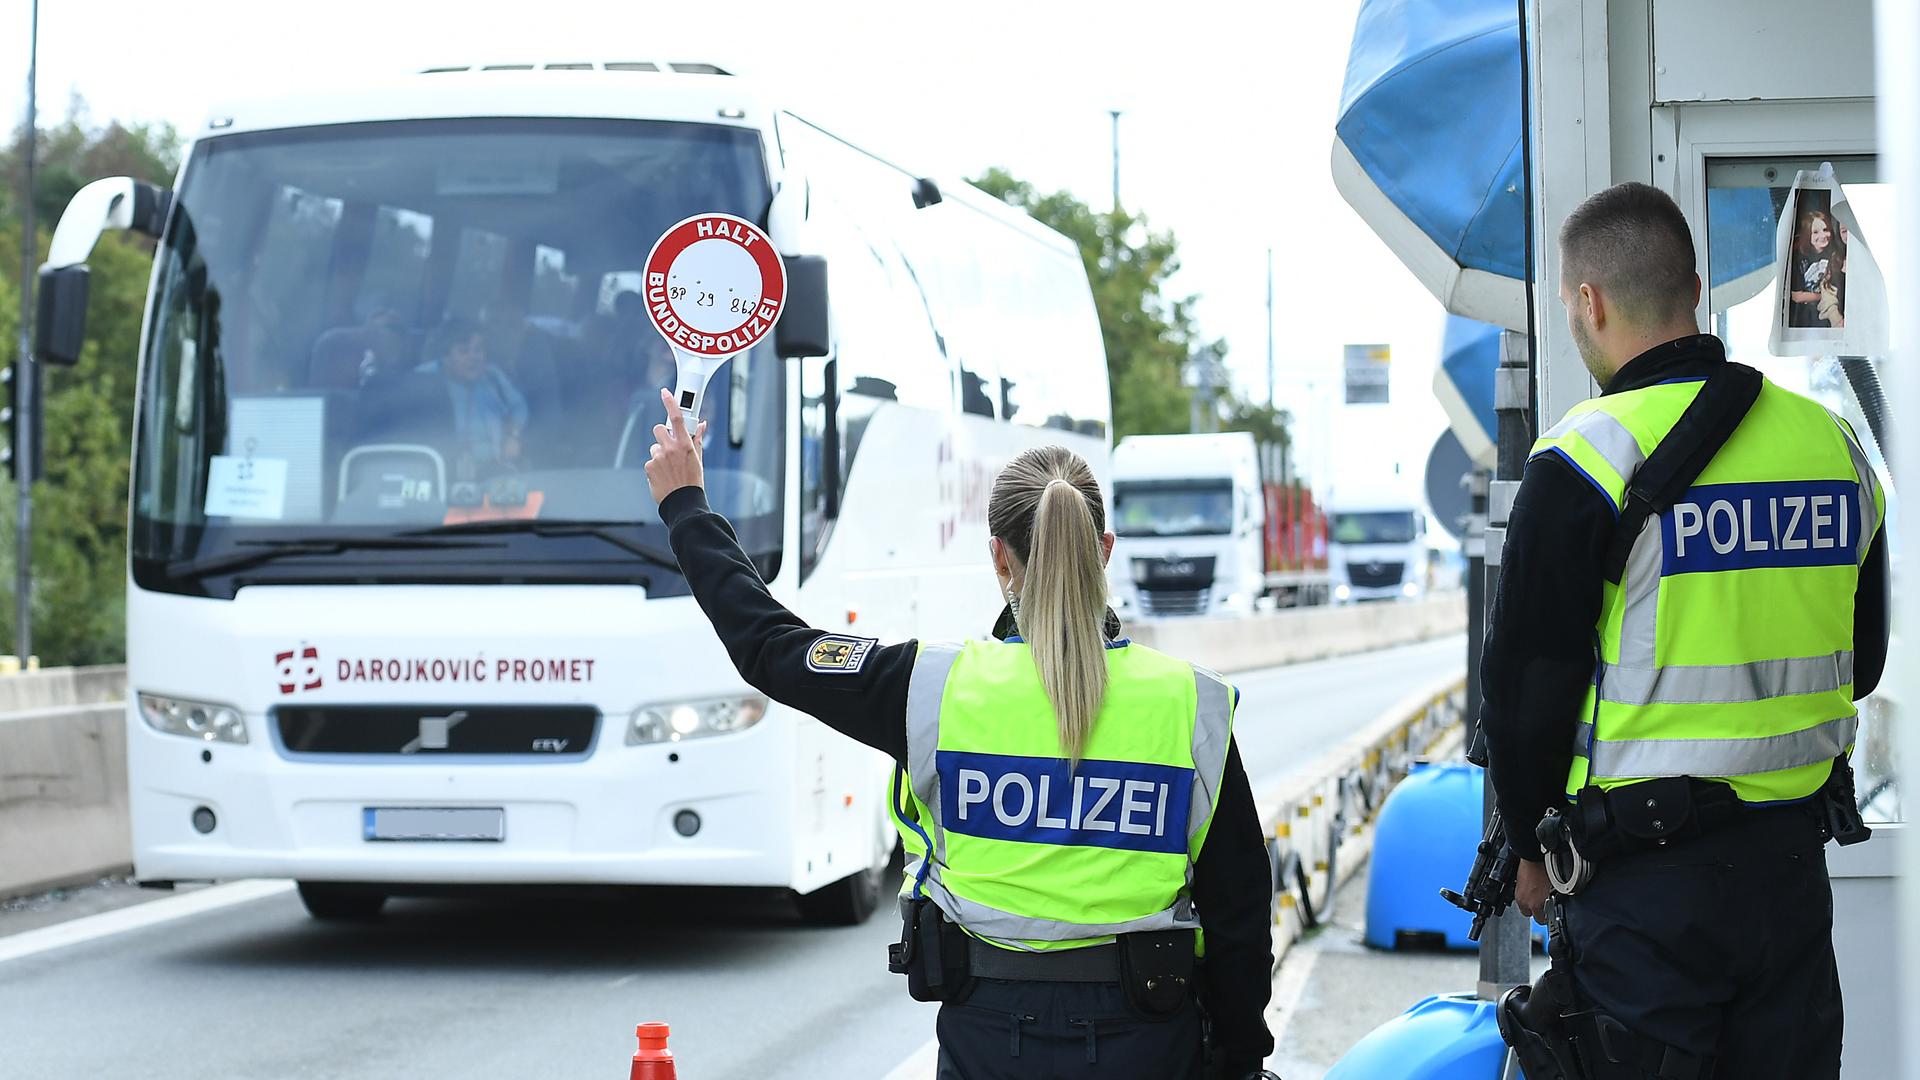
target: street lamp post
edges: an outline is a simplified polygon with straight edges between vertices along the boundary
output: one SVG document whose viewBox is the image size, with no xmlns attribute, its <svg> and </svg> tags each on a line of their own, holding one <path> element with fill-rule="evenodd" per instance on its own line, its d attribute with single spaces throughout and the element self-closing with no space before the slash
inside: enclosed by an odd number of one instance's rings
<svg viewBox="0 0 1920 1080">
<path fill-rule="evenodd" d="M 20 308 L 16 362 L 14 368 L 16 413 L 9 427 L 13 438 L 17 499 L 16 584 L 16 652 L 23 669 L 32 655 L 31 595 L 32 479 L 37 463 L 33 459 L 36 448 L 32 433 L 40 404 L 32 398 L 36 385 L 32 352 L 33 292 L 37 246 L 34 193 L 37 113 L 36 107 L 38 0 L 31 4 L 24 144 L 21 238 Z"/>
<path fill-rule="evenodd" d="M 1112 124 L 1112 192 L 1111 211 L 1117 214 L 1121 209 L 1120 194 L 1120 169 L 1119 122 L 1123 110 L 1113 109 L 1110 113 Z"/>
</svg>

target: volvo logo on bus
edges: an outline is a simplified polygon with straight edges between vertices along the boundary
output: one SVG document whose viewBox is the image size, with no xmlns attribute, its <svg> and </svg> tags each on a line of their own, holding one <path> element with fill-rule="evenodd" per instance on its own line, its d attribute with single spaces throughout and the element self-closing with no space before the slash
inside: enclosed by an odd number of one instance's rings
<svg viewBox="0 0 1920 1080">
<path fill-rule="evenodd" d="M 404 754 L 416 753 L 422 750 L 445 750 L 449 748 L 451 730 L 469 717 L 465 710 L 457 710 L 444 716 L 420 717 L 417 737 L 401 747 L 400 752 Z"/>
</svg>

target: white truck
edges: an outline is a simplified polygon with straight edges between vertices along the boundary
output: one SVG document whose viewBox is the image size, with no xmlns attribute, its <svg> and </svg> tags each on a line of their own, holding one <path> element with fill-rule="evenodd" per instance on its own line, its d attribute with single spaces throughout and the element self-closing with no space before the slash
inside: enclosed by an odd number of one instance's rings
<svg viewBox="0 0 1920 1080">
<path fill-rule="evenodd" d="M 1128 436 L 1113 449 L 1114 507 L 1111 524 L 1118 539 L 1108 572 L 1117 613 L 1129 618 L 1251 612 L 1266 589 L 1266 507 L 1255 437 L 1246 431 L 1236 433 Z"/>
<path fill-rule="evenodd" d="M 1425 594 L 1428 582 L 1430 554 L 1426 540 L 1426 517 L 1422 501 L 1411 493 L 1391 488 L 1357 486 L 1334 489 L 1328 504 L 1329 532 L 1328 550 L 1333 602 L 1344 603 L 1366 600 L 1417 599 Z"/>
</svg>

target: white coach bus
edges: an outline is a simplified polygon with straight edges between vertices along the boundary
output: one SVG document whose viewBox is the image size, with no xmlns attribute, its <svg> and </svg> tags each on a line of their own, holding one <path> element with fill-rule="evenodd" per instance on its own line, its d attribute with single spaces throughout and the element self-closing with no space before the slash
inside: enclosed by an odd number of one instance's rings
<svg viewBox="0 0 1920 1080">
<path fill-rule="evenodd" d="M 388 896 L 432 886 L 502 883 L 689 884 L 789 888 L 812 921 L 859 922 L 875 908 L 894 843 L 885 804 L 887 760 L 752 692 L 735 673 L 677 571 L 641 468 L 673 362 L 638 303 L 644 258 L 665 227 L 696 212 L 727 211 L 765 224 L 791 269 L 787 313 L 776 339 L 724 368 L 707 399 L 709 492 L 780 599 L 817 625 L 885 639 L 984 636 L 997 610 L 984 519 L 990 477 L 1021 448 L 1057 441 L 1105 468 L 1110 400 L 1100 331 L 1079 253 L 1070 241 L 964 184 L 935 185 L 772 105 L 750 84 L 710 65 L 628 63 L 439 68 L 385 84 L 232 105 L 198 131 L 171 193 L 119 177 L 84 188 L 61 219 L 46 268 L 37 351 L 49 363 L 67 360 L 85 309 L 85 260 L 103 229 L 139 229 L 159 239 L 141 350 L 130 520 L 128 760 L 136 876 L 144 882 L 290 877 L 317 918 L 371 918 Z"/>
</svg>

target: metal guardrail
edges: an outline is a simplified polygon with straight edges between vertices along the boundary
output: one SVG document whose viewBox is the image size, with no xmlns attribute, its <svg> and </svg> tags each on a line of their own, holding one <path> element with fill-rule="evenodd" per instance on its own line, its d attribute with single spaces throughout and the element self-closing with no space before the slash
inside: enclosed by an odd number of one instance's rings
<svg viewBox="0 0 1920 1080">
<path fill-rule="evenodd" d="M 1274 877 L 1274 943 L 1276 965 L 1293 943 L 1320 925 L 1340 885 L 1349 878 L 1371 848 L 1371 826 L 1386 797 L 1417 760 L 1444 756 L 1461 736 L 1465 705 L 1465 679 L 1462 675 L 1437 683 L 1402 701 L 1352 737 L 1258 799 Z"/>
</svg>

